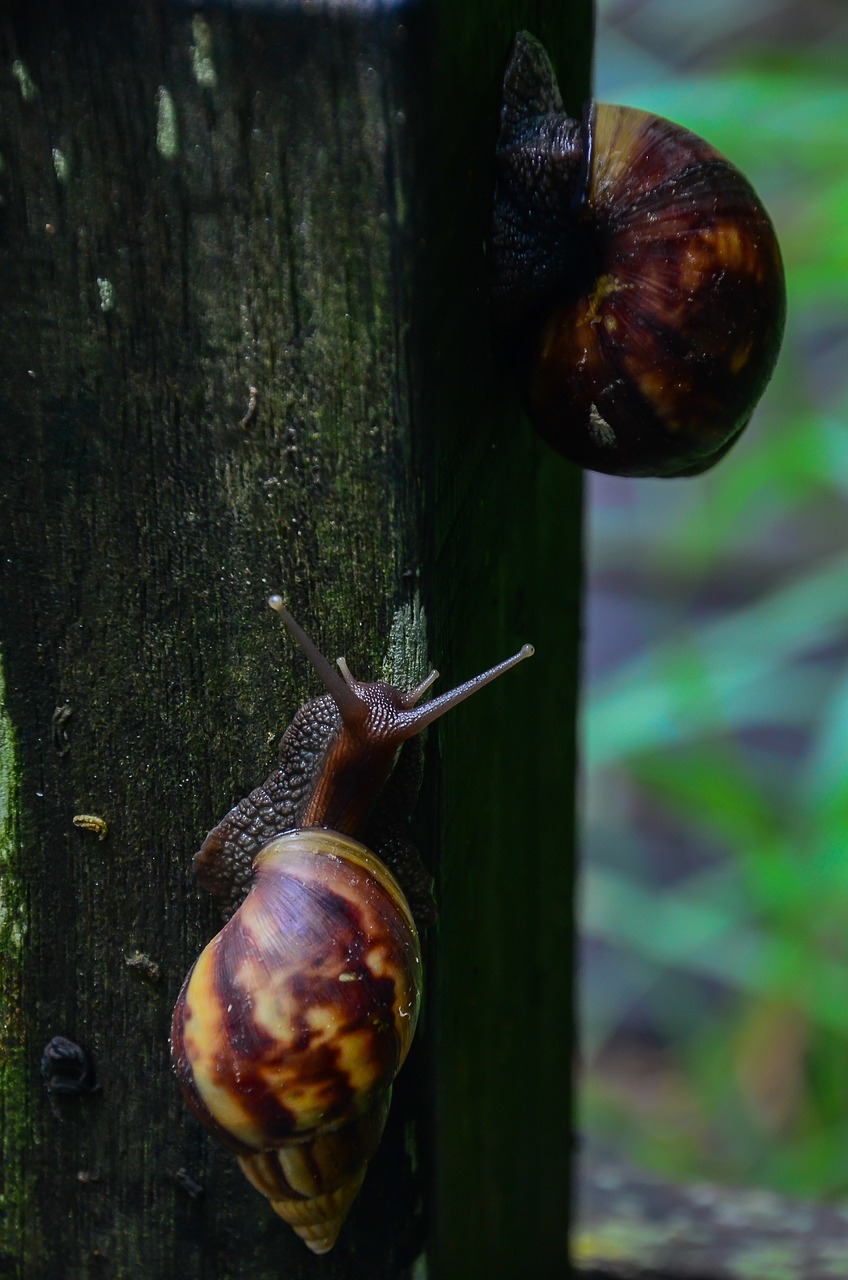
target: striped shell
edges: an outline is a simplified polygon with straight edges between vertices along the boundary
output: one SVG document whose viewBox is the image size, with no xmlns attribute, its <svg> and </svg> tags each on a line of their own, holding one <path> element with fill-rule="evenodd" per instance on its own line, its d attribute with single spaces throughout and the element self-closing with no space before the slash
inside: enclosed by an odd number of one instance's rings
<svg viewBox="0 0 848 1280">
<path fill-rule="evenodd" d="M 528 410 L 537 428 L 553 447 L 581 465 L 618 475 L 693 475 L 713 465 L 739 436 L 770 379 L 780 347 L 785 319 L 785 285 L 779 245 L 767 212 L 741 172 L 701 137 L 668 120 L 628 107 L 591 103 L 582 123 L 565 115 L 550 60 L 537 40 L 521 32 L 506 74 L 493 245 L 493 296 L 500 313 L 511 325 L 527 381 Z"/>
<path fill-rule="evenodd" d="M 391 873 L 368 849 L 352 839 L 320 828 L 287 831 L 268 842 L 256 857 L 254 882 L 242 905 L 201 954 L 184 983 L 174 1013 L 171 1042 L 173 1064 L 186 1099 L 196 1116 L 236 1152 L 244 1173 L 315 1254 L 331 1249 L 382 1133 L 388 1111 L 392 1083 L 409 1050 L 420 1006 L 422 966 L 418 935 L 405 898 Z"/>
</svg>

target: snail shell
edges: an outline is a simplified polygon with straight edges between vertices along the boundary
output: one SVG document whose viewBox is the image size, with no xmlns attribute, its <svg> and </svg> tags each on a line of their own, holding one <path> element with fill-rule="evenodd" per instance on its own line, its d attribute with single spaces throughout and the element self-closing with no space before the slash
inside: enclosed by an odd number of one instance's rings
<svg viewBox="0 0 848 1280">
<path fill-rule="evenodd" d="M 337 833 L 316 828 L 285 832 L 266 844 L 255 862 L 255 879 L 243 904 L 197 959 L 178 998 L 172 1025 L 172 1051 L 178 1078 L 193 1113 L 237 1153 L 244 1173 L 316 1254 L 331 1249 L 384 1128 L 393 1081 L 409 1050 L 420 1007 L 422 966 L 418 934 L 403 892 L 387 868 L 361 844 Z"/>
<path fill-rule="evenodd" d="M 498 151 L 498 179 L 492 248 L 494 306 L 511 333 L 526 380 L 529 416 L 551 446 L 579 464 L 616 475 L 693 475 L 713 465 L 740 435 L 770 378 L 778 355 L 785 322 L 785 284 L 780 252 L 773 225 L 752 187 L 738 169 L 699 136 L 668 120 L 628 107 L 590 103 L 581 122 L 567 117 L 549 58 L 539 42 L 525 32 L 518 34 L 506 74 Z"/>
</svg>

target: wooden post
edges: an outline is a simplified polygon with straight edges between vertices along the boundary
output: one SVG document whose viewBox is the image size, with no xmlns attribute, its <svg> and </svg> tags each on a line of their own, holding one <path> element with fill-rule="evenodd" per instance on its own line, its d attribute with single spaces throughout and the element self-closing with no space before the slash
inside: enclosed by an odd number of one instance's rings
<svg viewBox="0 0 848 1280">
<path fill-rule="evenodd" d="M 0 543 L 0 989 L 1 1273 L 12 1277 L 367 1278 L 512 1276 L 527 1263 L 538 1278 L 563 1275 L 568 1194 L 573 736 L 579 572 L 579 479 L 532 439 L 495 351 L 486 302 L 486 253 L 500 80 L 514 24 L 532 28 L 552 49 L 574 108 L 587 90 L 589 0 L 520 3 L 242 4 L 9 0 L 0 19 Z M 191 857 L 212 822 L 267 774 L 287 719 L 317 687 L 264 603 L 279 589 L 319 642 L 361 674 L 412 681 L 432 656 L 449 686 L 531 639 L 539 655 L 432 733 L 418 825 L 427 862 L 436 869 L 441 920 L 428 939 L 428 1010 L 412 1058 L 399 1079 L 388 1131 L 335 1252 L 311 1257 L 182 1106 L 168 1063 L 169 1014 L 183 975 L 219 922 L 191 875 Z M 89 1052 L 101 1091 L 51 1098 L 39 1073 L 42 1048 L 60 1034 Z"/>
</svg>

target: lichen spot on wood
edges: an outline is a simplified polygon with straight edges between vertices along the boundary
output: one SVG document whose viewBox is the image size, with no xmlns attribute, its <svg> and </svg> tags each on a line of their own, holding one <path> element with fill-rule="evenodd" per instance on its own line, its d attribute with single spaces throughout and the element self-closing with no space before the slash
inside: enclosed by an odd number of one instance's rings
<svg viewBox="0 0 848 1280">
<path fill-rule="evenodd" d="M 156 144 L 159 154 L 165 159 L 172 160 L 178 156 L 180 147 L 176 108 L 173 97 L 167 88 L 160 85 L 157 96 L 157 111 Z"/>
<path fill-rule="evenodd" d="M 210 29 L 206 21 L 197 14 L 192 20 L 192 28 L 193 46 L 191 51 L 192 69 L 195 80 L 201 87 L 211 89 L 217 87 L 217 75 L 213 58 L 213 43 Z"/>
</svg>

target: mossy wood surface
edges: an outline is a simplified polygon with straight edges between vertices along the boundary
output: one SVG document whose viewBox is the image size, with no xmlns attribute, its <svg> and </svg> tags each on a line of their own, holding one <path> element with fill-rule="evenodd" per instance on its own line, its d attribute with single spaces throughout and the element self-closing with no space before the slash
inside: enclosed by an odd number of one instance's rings
<svg viewBox="0 0 848 1280">
<path fill-rule="evenodd" d="M 26 1280 L 362 1277 L 513 1277 L 530 1263 L 537 1280 L 564 1274 L 568 1193 L 571 945 L 570 876 L 579 542 L 579 480 L 537 444 L 517 407 L 488 324 L 485 254 L 500 79 L 512 32 L 525 25 L 548 42 L 576 106 L 586 91 L 590 6 L 549 0 L 361 5 L 6 2 L 0 14 L 0 923 L 1 1275 Z M 428 939 L 429 1000 L 418 1040 L 397 1085 L 388 1131 L 335 1252 L 314 1259 L 183 1108 L 167 1059 L 170 1011 L 184 974 L 220 921 L 191 876 L 191 857 L 214 820 L 270 772 L 280 732 L 316 683 L 264 602 L 277 589 L 331 657 L 344 651 L 355 673 L 412 680 L 435 659 L 445 689 L 531 639 L 538 655 L 431 732 L 417 830 L 436 877 L 441 920 Z M 50 1099 L 38 1071 L 44 1044 L 61 1034 L 91 1052 L 101 1092 Z M 108 834 L 73 822 L 80 814 L 103 818 Z"/>
</svg>

